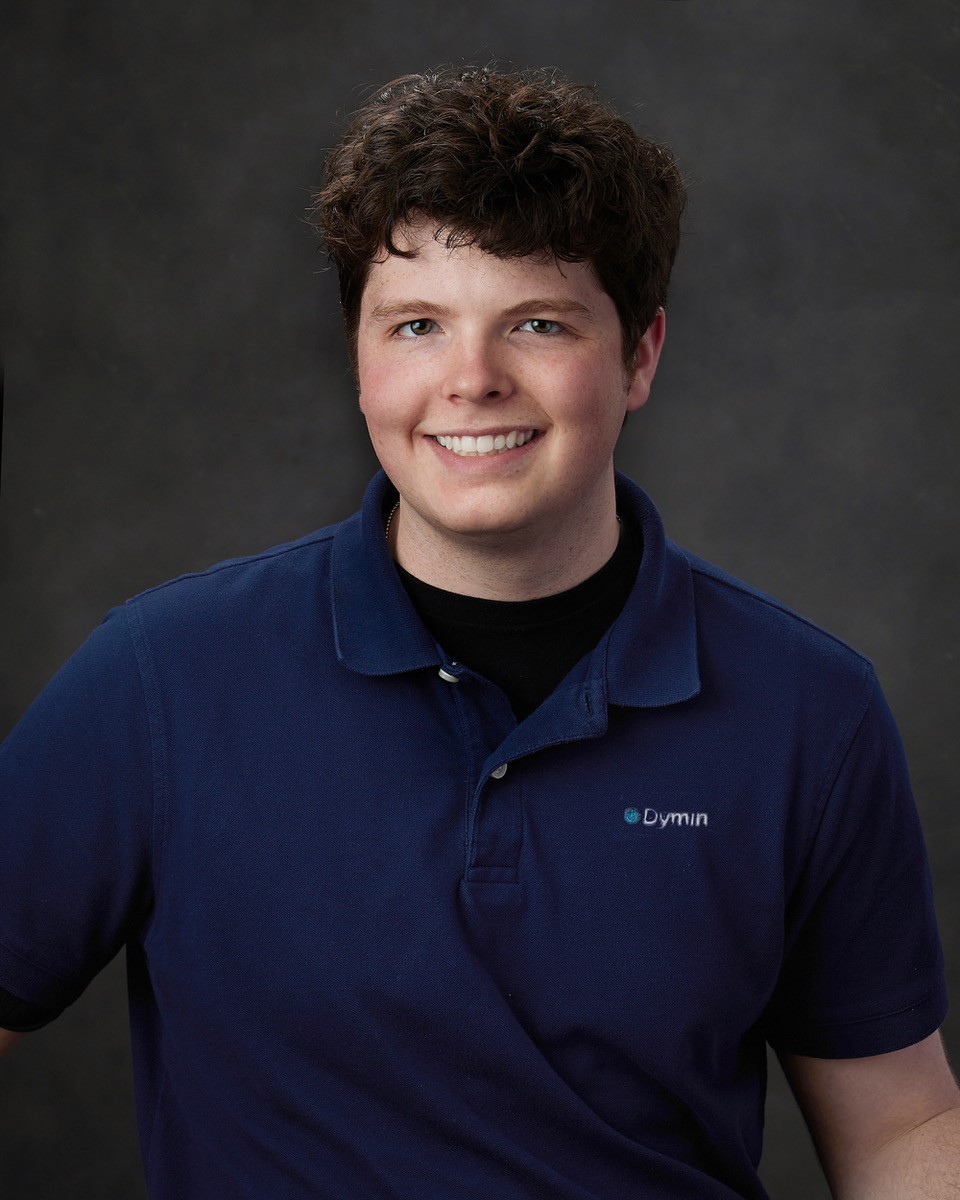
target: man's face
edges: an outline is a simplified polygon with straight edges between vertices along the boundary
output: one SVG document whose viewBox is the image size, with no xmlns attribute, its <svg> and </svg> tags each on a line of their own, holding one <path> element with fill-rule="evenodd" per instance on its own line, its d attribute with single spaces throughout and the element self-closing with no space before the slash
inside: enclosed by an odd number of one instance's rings
<svg viewBox="0 0 960 1200">
<path fill-rule="evenodd" d="M 547 537 L 556 544 L 585 535 L 584 525 L 613 515 L 613 450 L 626 413 L 646 401 L 662 341 L 662 316 L 647 331 L 632 375 L 623 370 L 621 328 L 614 302 L 601 287 L 590 265 L 535 258 L 502 260 L 470 246 L 448 249 L 433 238 L 434 226 L 425 223 L 409 226 L 397 245 L 418 251 L 412 259 L 389 256 L 371 266 L 361 302 L 357 345 L 360 402 L 377 456 L 401 495 L 405 534 L 436 546 L 455 541 L 462 547 L 472 539 L 520 546 L 526 537 Z"/>
</svg>

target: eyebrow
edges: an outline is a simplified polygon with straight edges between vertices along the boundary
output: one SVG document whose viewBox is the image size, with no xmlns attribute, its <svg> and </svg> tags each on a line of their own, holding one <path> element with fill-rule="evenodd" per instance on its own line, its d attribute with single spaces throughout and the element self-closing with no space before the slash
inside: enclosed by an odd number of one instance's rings
<svg viewBox="0 0 960 1200">
<path fill-rule="evenodd" d="M 558 297 L 535 297 L 518 303 L 505 310 L 502 315 L 506 317 L 515 317 L 528 313 L 548 311 L 563 315 L 580 315 L 592 321 L 595 316 L 588 306 L 576 300 Z"/>
<path fill-rule="evenodd" d="M 500 316 L 508 319 L 540 312 L 551 312 L 560 315 L 578 315 L 593 323 L 595 318 L 591 309 L 579 301 L 558 297 L 533 297 L 512 305 L 501 312 Z M 375 305 L 370 312 L 370 317 L 376 321 L 414 315 L 441 318 L 449 316 L 451 311 L 448 307 L 424 300 L 412 299 Z"/>
<path fill-rule="evenodd" d="M 415 314 L 433 317 L 444 317 L 449 315 L 450 310 L 444 306 L 426 301 L 413 298 L 391 303 L 378 304 L 370 310 L 370 317 L 375 320 L 390 319 L 405 315 Z"/>
</svg>

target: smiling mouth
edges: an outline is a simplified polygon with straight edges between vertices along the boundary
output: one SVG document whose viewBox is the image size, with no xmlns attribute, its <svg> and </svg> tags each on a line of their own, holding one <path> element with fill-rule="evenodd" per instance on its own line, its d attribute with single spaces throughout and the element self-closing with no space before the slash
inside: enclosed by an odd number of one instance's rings
<svg viewBox="0 0 960 1200">
<path fill-rule="evenodd" d="M 469 435 L 436 435 L 435 439 L 440 445 L 458 455 L 465 456 L 481 456 L 499 453 L 519 447 L 530 441 L 536 435 L 536 430 L 513 430 L 506 434 L 473 436 Z"/>
</svg>

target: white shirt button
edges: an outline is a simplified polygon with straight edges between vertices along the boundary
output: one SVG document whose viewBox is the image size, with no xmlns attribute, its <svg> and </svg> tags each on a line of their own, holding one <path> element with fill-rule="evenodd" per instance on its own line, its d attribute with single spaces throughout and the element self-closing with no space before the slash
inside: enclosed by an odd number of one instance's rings
<svg viewBox="0 0 960 1200">
<path fill-rule="evenodd" d="M 446 682 L 455 684 L 460 682 L 459 678 L 455 675 L 447 671 L 443 668 L 440 668 L 438 672 L 439 677 Z"/>
<path fill-rule="evenodd" d="M 503 778 L 507 772 L 508 766 L 506 762 L 496 767 L 491 773 L 492 778 L 499 780 Z"/>
</svg>

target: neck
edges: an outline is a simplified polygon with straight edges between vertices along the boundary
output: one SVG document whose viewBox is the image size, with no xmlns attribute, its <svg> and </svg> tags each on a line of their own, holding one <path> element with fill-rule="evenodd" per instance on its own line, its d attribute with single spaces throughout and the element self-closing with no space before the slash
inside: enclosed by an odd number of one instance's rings
<svg viewBox="0 0 960 1200">
<path fill-rule="evenodd" d="M 483 599 L 517 601 L 540 598 L 568 590 L 593 575 L 609 561 L 617 547 L 619 530 L 612 487 L 608 501 L 597 514 L 580 513 L 574 525 L 561 524 L 548 530 L 458 534 L 424 525 L 400 502 L 391 519 L 388 534 L 391 554 L 405 571 L 424 582 L 445 590 Z"/>
</svg>

